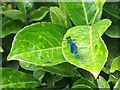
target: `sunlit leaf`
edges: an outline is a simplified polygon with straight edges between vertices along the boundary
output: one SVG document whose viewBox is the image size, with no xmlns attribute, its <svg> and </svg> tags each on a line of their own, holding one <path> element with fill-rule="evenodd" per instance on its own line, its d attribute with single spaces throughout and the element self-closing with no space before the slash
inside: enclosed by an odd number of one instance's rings
<svg viewBox="0 0 120 90">
<path fill-rule="evenodd" d="M 0 72 L 2 72 L 2 77 L 0 77 L 0 82 L 2 82 L 2 85 L 0 85 L 1 88 L 34 88 L 40 85 L 39 81 L 36 80 L 32 75 L 24 73 L 23 72 L 8 68 L 0 68 Z"/>
<path fill-rule="evenodd" d="M 20 31 L 18 32 L 13 41 L 12 47 L 10 52 L 7 58 L 9 60 L 17 60 L 31 64 L 41 66 L 49 66 L 59 64 L 65 62 L 66 62 L 62 54 L 61 47 L 62 49 L 61 43 L 62 45 L 62 40 L 64 33 L 65 35 L 66 29 L 67 28 L 54 24 L 44 22 L 46 23 L 36 23 L 31 25 L 24 28 Z"/>
<path fill-rule="evenodd" d="M 104 88 L 108 88 L 106 89 L 110 90 L 110 87 L 108 83 L 103 77 L 99 76 L 99 79 L 97 79 L 98 87 L 100 90 L 102 90 Z M 101 88 L 102 89 L 100 89 L 100 88 Z"/>
<path fill-rule="evenodd" d="M 120 62 L 120 56 L 116 58 L 115 58 L 112 63 L 111 67 L 110 72 L 113 72 L 117 70 L 120 70 L 120 65 L 119 60 Z"/>
<path fill-rule="evenodd" d="M 62 52 L 66 60 L 71 63 L 78 67 L 85 69 L 91 72 L 95 77 L 96 79 L 98 75 L 103 67 L 103 66 L 107 60 L 108 54 L 108 52 L 106 46 L 103 41 L 101 37 L 101 36 L 106 29 L 110 26 L 111 22 L 111 21 L 106 19 L 104 20 L 103 20 L 99 22 L 92 26 L 77 26 L 70 28 L 64 36 L 62 44 Z M 70 52 L 70 47 L 69 42 L 68 44 L 66 40 L 65 42 L 67 36 L 71 36 L 72 39 L 75 39 L 75 44 L 77 45 L 78 53 L 78 54 L 80 56 L 76 57 Z M 101 22 L 103 23 L 100 23 Z"/>
<path fill-rule="evenodd" d="M 97 8 L 101 8 L 104 4 L 106 1 L 107 0 L 93 0 L 95 5 L 96 5 Z"/>
<path fill-rule="evenodd" d="M 117 90 L 115 89 L 120 90 L 120 78 L 116 83 L 113 89 L 113 90 Z"/>
<path fill-rule="evenodd" d="M 1 46 L 0 48 L 0 52 L 3 52 L 3 50 Z"/>
</svg>

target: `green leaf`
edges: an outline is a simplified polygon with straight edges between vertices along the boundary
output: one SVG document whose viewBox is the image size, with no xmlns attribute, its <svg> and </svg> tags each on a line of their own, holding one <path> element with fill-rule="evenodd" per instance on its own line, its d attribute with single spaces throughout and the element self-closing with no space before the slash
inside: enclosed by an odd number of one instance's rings
<svg viewBox="0 0 120 90">
<path fill-rule="evenodd" d="M 118 78 L 113 75 L 110 75 L 108 81 L 109 82 L 110 82 L 114 83 L 118 81 Z"/>
<path fill-rule="evenodd" d="M 77 68 L 72 65 L 68 63 L 67 62 L 52 66 L 44 66 L 42 67 L 35 65 L 23 62 L 20 62 L 20 66 L 25 69 L 27 70 L 31 70 L 40 69 L 47 72 L 51 72 L 49 73 L 60 75 L 66 77 L 73 77 L 78 75 L 78 73 L 76 69 Z M 66 67 L 66 68 L 65 69 L 65 67 Z"/>
<path fill-rule="evenodd" d="M 85 78 L 80 78 L 82 79 L 79 79 L 75 82 L 74 82 L 73 86 L 79 85 L 83 84 L 88 86 L 92 88 L 93 89 L 97 88 L 97 86 L 92 82 Z"/>
<path fill-rule="evenodd" d="M 23 72 L 8 68 L 0 68 L 0 72 L 2 72 L 2 77 L 0 77 L 0 82 L 2 82 L 2 85 L 0 85 L 1 88 L 34 88 L 38 86 L 39 86 L 40 82 L 39 84 L 39 80 L 38 82 L 32 75 L 24 73 Z"/>
<path fill-rule="evenodd" d="M 106 2 L 103 8 L 104 10 L 102 17 L 104 18 L 108 18 L 108 19 L 112 20 L 113 23 L 112 24 L 109 28 L 105 33 L 107 35 L 112 38 L 120 38 L 120 34 L 119 36 L 120 31 L 119 28 L 120 28 L 119 24 L 120 18 L 119 13 L 120 15 L 119 9 L 120 11 L 119 2 Z"/>
<path fill-rule="evenodd" d="M 103 8 L 104 8 L 104 10 L 107 14 L 111 15 L 116 18 L 119 19 L 120 19 L 120 14 L 119 9 L 120 11 L 119 2 L 106 2 Z"/>
<path fill-rule="evenodd" d="M 29 17 L 27 18 L 29 18 L 29 22 L 35 21 L 39 21 L 43 19 L 47 14 L 49 12 L 49 8 L 48 8 L 44 6 L 40 7 L 39 9 L 37 9 L 30 13 Z"/>
<path fill-rule="evenodd" d="M 90 87 L 86 85 L 82 84 L 81 85 L 77 85 L 73 86 L 70 90 L 81 90 L 79 89 L 88 90 L 94 90 Z"/>
<path fill-rule="evenodd" d="M 8 35 L 12 33 L 16 34 L 16 33 L 24 27 L 24 23 L 19 20 L 11 20 L 7 22 L 2 25 L 2 32 L 1 30 L 2 34 L 0 37 L 3 38 Z"/>
<path fill-rule="evenodd" d="M 39 69 L 35 70 L 33 74 L 35 78 L 41 82 L 45 74 L 46 73 L 42 70 Z"/>
<path fill-rule="evenodd" d="M 77 68 L 70 64 L 66 62 L 64 63 L 52 66 L 49 66 L 41 67 L 42 70 L 55 74 L 60 75 L 66 77 L 74 77 L 78 75 L 78 73 L 76 69 L 77 69 Z"/>
<path fill-rule="evenodd" d="M 64 0 L 59 0 L 59 4 L 62 10 L 68 15 L 75 25 L 88 25 L 92 23 L 93 18 L 97 20 L 94 20 L 94 22 L 98 20 L 99 18 L 100 20 L 100 16 L 98 19 L 99 14 L 101 17 L 101 13 L 100 12 L 102 11 L 97 12 L 96 6 L 95 6 L 93 1 L 92 0 L 88 0 L 84 1 L 85 0 L 79 0 L 82 2 L 64 2 Z M 98 13 L 96 14 L 98 15 L 94 16 L 96 12 Z"/>
<path fill-rule="evenodd" d="M 113 90 L 117 90 L 115 89 L 120 90 L 120 78 L 116 83 L 113 89 Z"/>
<path fill-rule="evenodd" d="M 110 89 L 110 87 L 108 83 L 103 77 L 99 76 L 99 79 L 97 79 L 98 87 L 100 90 L 104 90 L 103 89 L 103 88 L 107 88 Z M 102 89 L 100 89 L 100 88 L 101 88 Z"/>
<path fill-rule="evenodd" d="M 62 52 L 66 60 L 72 64 L 73 64 L 78 67 L 85 69 L 89 71 L 93 74 L 96 79 L 97 77 L 104 65 L 107 60 L 108 52 L 106 47 L 101 37 L 99 37 L 103 34 L 103 30 L 104 31 L 108 28 L 111 23 L 111 21 L 106 19 L 104 20 L 103 20 L 99 22 L 97 22 L 102 24 L 97 24 L 97 23 L 93 25 L 94 26 L 77 26 L 70 28 L 64 36 L 62 44 Z M 75 42 L 78 48 L 78 52 L 79 56 L 77 57 L 76 57 L 70 52 L 70 48 L 68 43 L 67 42 L 66 40 L 65 42 L 67 36 L 71 36 L 72 39 L 75 39 Z"/>
<path fill-rule="evenodd" d="M 1 13 L 7 17 L 8 17 L 14 20 L 21 20 L 23 22 L 27 21 L 26 20 L 25 15 L 23 14 L 24 13 L 18 10 L 9 10 L 1 12 Z"/>
<path fill-rule="evenodd" d="M 50 15 L 52 23 L 58 24 L 62 26 L 70 27 L 71 25 L 70 21 L 69 20 L 65 14 L 66 13 L 62 12 L 62 10 L 60 8 L 56 7 L 50 7 Z"/>
<path fill-rule="evenodd" d="M 120 60 L 120 56 L 116 58 L 115 58 L 112 63 L 111 67 L 110 72 L 115 72 L 116 70 L 120 70 L 120 66 L 119 62 Z"/>
<path fill-rule="evenodd" d="M 62 49 L 61 43 L 62 45 L 62 40 L 64 33 L 65 35 L 66 29 L 66 28 L 55 24 L 49 23 L 43 22 L 45 23 L 36 23 L 28 26 L 22 29 L 22 30 L 18 32 L 13 41 L 11 50 L 7 58 L 8 62 L 10 60 L 17 60 L 31 64 L 41 66 L 49 66 L 59 64 L 65 62 L 66 62 L 62 54 L 61 47 Z"/>
<path fill-rule="evenodd" d="M 104 4 L 106 1 L 107 0 L 93 0 L 93 1 L 97 8 L 101 8 Z"/>
<path fill-rule="evenodd" d="M 3 50 L 1 46 L 0 48 L 0 52 L 3 52 Z"/>
<path fill-rule="evenodd" d="M 28 0 L 24 2 L 24 0 L 18 0 L 20 1 L 15 3 L 17 3 L 17 6 L 19 9 L 21 11 L 25 14 L 31 9 L 33 8 L 33 2 L 31 2 Z"/>
</svg>

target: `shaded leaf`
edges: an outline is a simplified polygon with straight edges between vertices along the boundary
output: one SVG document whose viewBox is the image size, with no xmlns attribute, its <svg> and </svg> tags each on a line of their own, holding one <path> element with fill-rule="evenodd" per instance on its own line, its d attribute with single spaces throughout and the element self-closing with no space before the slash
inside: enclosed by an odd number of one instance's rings
<svg viewBox="0 0 120 90">
<path fill-rule="evenodd" d="M 66 62 L 62 54 L 61 47 L 62 49 L 61 44 L 63 36 L 66 31 L 66 28 L 55 24 L 49 23 L 36 23 L 22 29 L 22 30 L 18 32 L 13 41 L 13 42 L 12 46 L 11 51 L 7 57 L 8 61 L 11 60 L 17 60 L 25 62 L 31 64 L 41 66 L 49 66 L 59 64 L 65 62 Z"/>
<path fill-rule="evenodd" d="M 115 58 L 112 63 L 111 67 L 110 72 L 115 72 L 116 70 L 120 70 L 120 66 L 119 62 L 120 60 L 120 56 L 116 58 Z"/>
<path fill-rule="evenodd" d="M 79 79 L 75 82 L 74 82 L 73 86 L 79 85 L 83 84 L 88 86 L 92 88 L 93 89 L 97 88 L 97 86 L 92 82 L 84 78 L 80 78 L 82 79 Z"/>
<path fill-rule="evenodd" d="M 31 9 L 33 8 L 33 2 L 29 2 L 29 0 L 28 0 L 24 2 L 24 0 L 18 0 L 21 2 L 16 2 L 17 4 L 17 6 L 19 9 L 21 11 L 25 14 Z M 33 0 L 31 0 L 31 1 L 32 1 Z"/>
<path fill-rule="evenodd" d="M 104 9 L 102 17 L 104 18 L 108 18 L 108 19 L 112 20 L 113 23 L 112 24 L 109 28 L 109 29 L 104 33 L 110 37 L 115 38 L 120 38 L 119 32 L 120 33 L 119 27 L 120 29 L 119 22 L 120 18 L 119 13 L 120 15 L 119 10 L 120 12 L 119 3 L 120 2 L 106 2 L 103 8 Z"/>
<path fill-rule="evenodd" d="M 104 88 L 106 88 L 110 90 L 110 87 L 108 83 L 103 77 L 99 76 L 99 79 L 97 79 L 98 87 L 100 90 L 102 90 Z M 100 88 L 101 88 L 102 89 L 100 89 Z"/>
<path fill-rule="evenodd" d="M 94 24 L 93 26 L 77 26 L 70 28 L 64 36 L 62 44 L 62 52 L 66 60 L 71 63 L 78 67 L 85 69 L 91 72 L 95 77 L 96 79 L 98 75 L 103 67 L 103 66 L 107 60 L 108 52 L 106 47 L 101 37 L 99 37 L 103 34 L 103 30 L 104 31 L 108 28 L 111 23 L 111 21 L 106 19 L 104 20 L 103 20 L 97 23 L 103 22 L 98 26 L 98 24 Z M 75 39 L 75 44 L 77 45 L 78 53 L 78 54 L 80 56 L 76 57 L 70 52 L 70 46 L 67 42 L 66 40 L 65 42 L 67 36 L 71 36 L 72 39 Z"/>
<path fill-rule="evenodd" d="M 12 69 L 8 68 L 0 68 L 0 72 L 2 72 L 2 77 L 0 77 L 0 82 L 2 82 L 2 85 L 0 85 L 1 88 L 33 88 L 39 86 L 39 81 L 38 81 L 31 75 Z"/>
<path fill-rule="evenodd" d="M 24 23 L 19 20 L 11 20 L 7 22 L 2 25 L 2 32 L 1 30 L 2 34 L 0 37 L 3 38 L 8 35 L 12 33 L 16 34 L 16 33 L 24 27 Z"/>
<path fill-rule="evenodd" d="M 30 13 L 29 17 L 27 18 L 29 18 L 29 22 L 35 21 L 39 21 L 43 19 L 47 14 L 49 12 L 49 8 L 48 8 L 44 6 L 40 7 L 39 9 L 37 9 Z"/>
<path fill-rule="evenodd" d="M 82 84 L 81 85 L 77 85 L 73 86 L 70 90 L 77 90 L 81 89 L 88 90 L 94 90 L 92 88 L 86 85 Z"/>
<path fill-rule="evenodd" d="M 3 52 L 3 50 L 1 46 L 0 48 L 0 52 Z"/>
<path fill-rule="evenodd" d="M 97 20 L 100 20 L 101 15 L 101 9 L 100 12 L 99 12 L 95 11 L 97 10 L 95 4 L 94 6 L 94 2 L 91 1 L 93 0 L 88 0 L 88 3 L 87 0 L 86 1 L 82 0 L 79 1 L 81 2 L 74 1 L 76 2 L 64 2 L 64 0 L 59 0 L 59 4 L 62 10 L 68 15 L 75 25 L 88 25 L 92 23 L 93 18 L 97 19 L 93 22 L 99 21 Z M 97 12 L 98 15 L 94 16 L 96 12 Z M 100 16 L 99 18 L 98 18 L 99 14 Z"/>
<path fill-rule="evenodd" d="M 110 75 L 109 78 L 108 82 L 110 82 L 114 83 L 118 81 L 118 78 L 113 75 Z"/>
<path fill-rule="evenodd" d="M 36 65 L 28 64 L 30 63 L 20 62 L 20 66 L 25 69 L 30 70 L 40 69 L 47 72 L 51 72 L 49 73 L 60 75 L 66 77 L 73 77 L 78 75 L 78 73 L 76 69 L 77 68 L 72 65 L 68 63 L 67 62 L 52 66 L 47 66 L 41 67 Z M 65 69 L 65 67 L 66 67 L 66 68 Z"/>
<path fill-rule="evenodd" d="M 56 7 L 50 7 L 50 15 L 52 23 L 58 24 L 62 26 L 70 27 L 71 25 L 70 21 L 69 20 L 65 14 L 66 13 L 62 12 L 62 10 L 60 8 Z"/>
<path fill-rule="evenodd" d="M 113 89 L 113 90 L 117 90 L 115 89 L 120 90 L 120 78 L 116 83 Z"/>
<path fill-rule="evenodd" d="M 34 71 L 33 76 L 38 80 L 41 82 L 45 74 L 46 73 L 42 70 L 38 69 Z"/>
<path fill-rule="evenodd" d="M 26 20 L 25 16 L 21 11 L 17 10 L 9 10 L 1 12 L 1 13 L 7 17 L 8 17 L 14 20 L 21 20 L 23 22 L 27 21 Z"/>
</svg>

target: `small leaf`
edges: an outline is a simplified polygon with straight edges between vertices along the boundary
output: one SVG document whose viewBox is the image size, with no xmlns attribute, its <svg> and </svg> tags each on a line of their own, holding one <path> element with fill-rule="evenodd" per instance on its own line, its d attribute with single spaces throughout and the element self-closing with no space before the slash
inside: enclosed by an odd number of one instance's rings
<svg viewBox="0 0 120 90">
<path fill-rule="evenodd" d="M 47 23 L 36 23 L 28 26 L 24 28 L 20 31 L 18 32 L 13 41 L 12 47 L 10 52 L 7 58 L 8 62 L 10 60 L 17 60 L 31 64 L 41 66 L 49 66 L 59 64 L 65 62 L 66 62 L 62 54 L 61 47 L 62 49 L 61 45 L 63 36 L 65 34 L 66 30 L 66 28 L 55 24 L 49 23 L 45 22 Z"/>
<path fill-rule="evenodd" d="M 58 24 L 62 26 L 70 27 L 71 25 L 70 21 L 68 20 L 66 19 L 68 19 L 66 15 L 65 15 L 63 11 L 62 13 L 62 10 L 60 8 L 56 7 L 50 7 L 50 15 L 52 23 Z"/>
<path fill-rule="evenodd" d="M 3 38 L 8 35 L 12 33 L 16 34 L 16 33 L 24 27 L 24 23 L 18 20 L 11 20 L 7 22 L 2 25 L 2 32 L 1 30 L 2 34 L 0 37 Z"/>
<path fill-rule="evenodd" d="M 34 88 L 38 86 L 39 86 L 40 82 L 39 84 L 39 80 L 38 82 L 33 76 L 19 71 L 9 68 L 0 68 L 0 72 L 2 72 L 2 77 L 0 77 L 0 82 L 2 82 L 2 85 L 0 85 L 1 88 Z"/>
<path fill-rule="evenodd" d="M 78 85 L 73 86 L 70 90 L 81 90 L 79 89 L 88 90 L 94 90 L 92 88 L 86 85 L 82 84 Z"/>
<path fill-rule="evenodd" d="M 1 46 L 0 48 L 0 52 L 3 52 L 3 50 Z"/>
<path fill-rule="evenodd" d="M 73 77 L 78 75 L 78 73 L 76 69 L 77 68 L 72 65 L 68 63 L 67 62 L 52 66 L 44 66 L 42 67 L 35 65 L 23 62 L 20 62 L 20 66 L 25 69 L 27 70 L 31 70 L 40 69 L 47 72 L 51 72 L 49 73 L 60 75 L 66 77 Z M 65 69 L 65 67 L 66 67 L 66 68 Z"/>
<path fill-rule="evenodd" d="M 120 60 L 120 56 L 116 58 L 115 58 L 112 63 L 111 67 L 110 72 L 115 72 L 116 70 L 120 70 L 120 66 L 119 62 Z"/>
<path fill-rule="evenodd" d="M 111 89 L 110 88 L 110 87 L 108 83 L 103 77 L 99 76 L 99 79 L 97 79 L 98 86 L 100 90 L 103 90 L 103 88 Z M 101 88 L 102 89 L 100 89 L 100 88 Z"/>
<path fill-rule="evenodd" d="M 29 17 L 27 18 L 29 18 L 29 22 L 35 21 L 39 21 L 43 19 L 47 14 L 49 12 L 49 8 L 48 8 L 44 6 L 40 7 L 39 9 L 37 9 L 30 13 Z"/>
<path fill-rule="evenodd" d="M 83 84 L 88 86 L 92 88 L 93 89 L 97 88 L 97 86 L 92 82 L 84 78 L 80 78 L 82 79 L 79 79 L 75 82 L 74 82 L 73 86 L 79 85 Z"/>
<path fill-rule="evenodd" d="M 106 1 L 107 0 L 93 0 L 93 1 L 97 8 L 101 8 L 104 4 Z"/>
<path fill-rule="evenodd" d="M 46 73 L 42 70 L 39 69 L 35 70 L 33 74 L 35 78 L 41 82 L 45 74 Z"/>
<path fill-rule="evenodd" d="M 108 82 L 110 82 L 114 83 L 118 81 L 118 78 L 113 75 L 110 75 L 109 78 Z"/>
<path fill-rule="evenodd" d="M 29 11 L 30 11 L 31 8 L 33 8 L 33 2 L 29 2 L 29 0 L 28 0 L 24 2 L 24 0 L 20 0 L 20 2 L 16 2 L 17 4 L 17 6 L 19 9 L 20 10 L 25 14 Z M 31 1 L 32 1 L 33 0 L 31 0 Z"/>
<path fill-rule="evenodd" d="M 100 24 L 95 24 L 92 26 L 77 26 L 70 28 L 64 36 L 62 44 L 62 52 L 66 60 L 72 64 L 73 64 L 78 67 L 85 69 L 91 72 L 95 77 L 96 79 L 97 77 L 104 65 L 107 60 L 108 54 L 107 48 L 106 47 L 101 37 L 101 36 L 104 32 L 109 26 L 112 23 L 110 22 L 112 21 L 104 19 L 106 20 L 102 20 L 98 22 Z M 66 40 L 65 42 L 67 36 L 71 36 L 72 39 L 75 39 L 75 43 L 78 48 L 78 57 L 75 57 L 70 51 L 70 46 L 67 42 Z"/>
<path fill-rule="evenodd" d="M 95 6 L 93 1 L 91 0 L 79 0 L 82 2 L 64 2 L 64 0 L 59 0 L 59 5 L 64 12 L 69 16 L 72 21 L 73 21 L 74 25 L 87 25 L 91 24 L 97 9 L 96 10 L 96 6 Z M 98 16 L 94 17 L 97 18 L 96 20 L 100 19 L 101 17 L 101 12 L 100 14 L 101 10 L 98 14 Z M 99 18 L 98 17 L 99 15 Z"/>
<path fill-rule="evenodd" d="M 117 90 L 115 89 L 120 90 L 120 78 L 116 83 L 113 89 L 113 90 Z"/>
<path fill-rule="evenodd" d="M 5 15 L 5 16 L 10 18 L 14 20 L 21 20 L 23 22 L 27 21 L 26 20 L 25 16 L 21 11 L 17 10 L 9 10 L 1 12 L 1 14 Z"/>
</svg>

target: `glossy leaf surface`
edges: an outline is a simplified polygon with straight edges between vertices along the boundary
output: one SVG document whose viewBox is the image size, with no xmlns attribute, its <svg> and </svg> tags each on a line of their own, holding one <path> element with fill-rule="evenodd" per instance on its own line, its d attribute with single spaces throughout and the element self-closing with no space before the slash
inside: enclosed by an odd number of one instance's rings
<svg viewBox="0 0 120 90">
<path fill-rule="evenodd" d="M 88 86 L 92 88 L 93 89 L 98 87 L 92 82 L 84 78 L 80 79 L 79 79 L 72 85 L 74 86 L 83 84 Z"/>
<path fill-rule="evenodd" d="M 60 8 L 56 7 L 50 7 L 50 15 L 52 23 L 53 23 L 63 26 L 70 27 L 71 25 L 71 24 L 67 16 L 66 15 Z"/>
<path fill-rule="evenodd" d="M 115 58 L 112 63 L 111 67 L 110 72 L 113 72 L 117 70 L 120 70 L 120 62 L 119 64 L 120 60 L 120 56 L 116 58 Z"/>
<path fill-rule="evenodd" d="M 104 9 L 102 17 L 104 18 L 108 18 L 108 19 L 112 20 L 113 23 L 112 24 L 109 28 L 105 33 L 107 35 L 112 38 L 120 38 L 120 34 L 118 33 L 120 33 L 120 29 L 118 28 L 120 28 L 119 24 L 120 18 L 119 14 L 120 14 L 119 10 L 120 12 L 119 2 L 106 2 L 103 8 Z"/>
<path fill-rule="evenodd" d="M 21 72 L 13 69 L 7 68 L 0 68 L 0 72 L 2 72 L 2 77 L 0 77 L 0 82 L 2 82 L 2 85 L 0 85 L 1 88 L 33 88 L 39 86 L 39 81 L 36 80 L 32 75 Z"/>
<path fill-rule="evenodd" d="M 3 38 L 8 35 L 12 33 L 16 34 L 16 33 L 24 27 L 24 23 L 19 20 L 11 20 L 3 24 L 1 28 L 2 28 L 2 32 L 1 30 L 2 34 L 0 37 Z"/>
<path fill-rule="evenodd" d="M 8 56 L 8 61 L 11 60 L 17 60 L 25 62 L 31 64 L 41 66 L 49 66 L 59 64 L 65 62 L 66 62 L 62 54 L 61 47 L 62 49 L 61 45 L 63 36 L 65 34 L 66 30 L 66 28 L 55 24 L 49 23 L 35 23 L 37 24 L 33 24 L 24 28 L 20 31 L 17 34 L 14 39 L 12 46 L 11 51 Z"/>
<path fill-rule="evenodd" d="M 10 10 L 6 11 L 0 12 L 7 17 L 8 17 L 14 20 L 21 20 L 23 22 L 27 21 L 26 20 L 24 13 L 18 10 Z"/>
<path fill-rule="evenodd" d="M 47 14 L 49 12 L 49 8 L 48 8 L 44 6 L 42 7 L 41 7 L 38 9 L 37 9 L 30 13 L 29 18 L 29 22 L 42 20 Z"/>
<path fill-rule="evenodd" d="M 98 87 L 102 89 L 101 90 L 103 89 L 101 88 L 105 88 L 110 89 L 110 87 L 108 83 L 103 77 L 99 76 L 99 79 L 97 79 Z"/>
<path fill-rule="evenodd" d="M 108 53 L 106 46 L 103 41 L 101 37 L 101 36 L 106 29 L 110 26 L 111 22 L 111 21 L 106 19 L 104 20 L 103 20 L 97 23 L 92 26 L 77 26 L 70 28 L 64 36 L 62 44 L 62 52 L 66 60 L 71 63 L 77 66 L 78 67 L 85 69 L 91 72 L 95 77 L 96 79 L 99 73 L 106 61 L 107 61 Z M 70 46 L 67 42 L 66 40 L 65 42 L 67 36 L 71 36 L 72 39 L 75 39 L 75 44 L 77 45 L 78 49 L 78 55 L 80 56 L 76 57 L 70 52 Z"/>
<path fill-rule="evenodd" d="M 113 90 L 117 90 L 115 89 L 120 90 L 120 78 L 116 83 Z"/>
<path fill-rule="evenodd" d="M 94 2 L 91 1 L 93 0 L 88 0 L 88 3 L 87 0 L 86 1 L 82 0 L 80 0 L 80 2 L 75 1 L 73 2 L 64 2 L 64 0 L 59 0 L 59 4 L 62 10 L 68 15 L 75 25 L 87 25 L 91 24 L 93 19 L 96 12 L 96 5 L 95 7 Z M 100 17 L 98 18 L 97 16 L 94 18 L 97 18 L 96 20 L 100 19 Z M 99 12 L 98 16 L 100 14 Z"/>
</svg>

